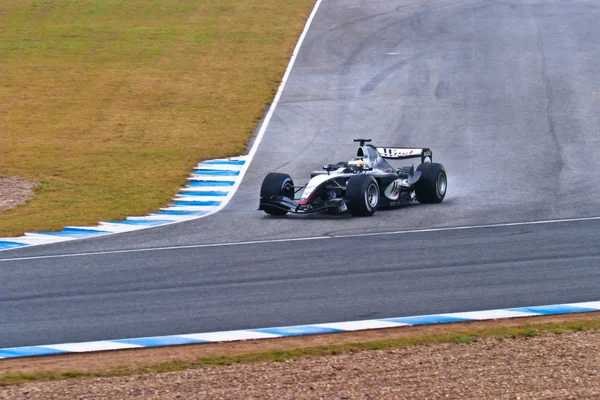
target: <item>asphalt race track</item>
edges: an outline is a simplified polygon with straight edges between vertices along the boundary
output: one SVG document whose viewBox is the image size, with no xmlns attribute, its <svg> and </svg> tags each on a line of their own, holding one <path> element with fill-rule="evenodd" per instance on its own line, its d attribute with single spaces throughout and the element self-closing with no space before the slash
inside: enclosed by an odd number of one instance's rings
<svg viewBox="0 0 600 400">
<path fill-rule="evenodd" d="M 0 254 L 0 348 L 5 347 L 239 329 L 599 300 L 600 286 L 600 220 L 590 219 L 566 222 L 505 226 L 501 224 L 600 216 L 600 78 L 600 6 L 594 1 L 374 1 L 324 0 L 313 22 L 279 103 L 245 179 L 231 203 L 218 214 L 195 221 L 114 236 L 7 251 Z M 449 192 L 443 204 L 380 211 L 370 218 L 322 215 L 274 218 L 256 210 L 261 180 L 269 171 L 289 172 L 298 185 L 307 181 L 310 171 L 330 162 L 350 159 L 355 150 L 354 137 L 371 137 L 376 145 L 430 147 L 449 173 Z M 364 234 L 444 227 L 465 227 L 492 224 L 497 226 L 377 235 Z M 204 245 L 255 241 L 250 244 L 204 246 Z M 273 241 L 293 238 L 318 238 L 313 240 Z"/>
</svg>

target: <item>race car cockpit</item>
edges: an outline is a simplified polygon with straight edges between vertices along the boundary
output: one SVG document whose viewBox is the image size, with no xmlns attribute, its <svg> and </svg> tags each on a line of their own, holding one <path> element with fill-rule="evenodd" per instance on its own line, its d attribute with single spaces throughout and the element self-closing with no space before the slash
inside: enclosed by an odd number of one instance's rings
<svg viewBox="0 0 600 400">
<path fill-rule="evenodd" d="M 369 139 L 355 139 L 354 141 L 360 142 L 360 145 L 357 151 L 357 157 L 364 162 L 364 170 L 379 170 L 386 173 L 390 172 L 394 172 L 394 168 L 380 155 L 375 147 L 371 145 L 365 145 L 365 142 L 370 141 Z"/>
</svg>

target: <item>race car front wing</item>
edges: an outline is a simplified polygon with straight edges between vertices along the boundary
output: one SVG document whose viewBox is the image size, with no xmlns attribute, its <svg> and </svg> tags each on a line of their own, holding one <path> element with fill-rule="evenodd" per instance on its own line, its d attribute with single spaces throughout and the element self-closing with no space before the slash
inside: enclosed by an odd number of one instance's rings
<svg viewBox="0 0 600 400">
<path fill-rule="evenodd" d="M 264 210 L 270 208 L 275 208 L 298 214 L 305 214 L 328 210 L 336 212 L 343 212 L 347 210 L 347 206 L 342 198 L 331 199 L 318 204 L 301 204 L 297 201 L 283 196 L 275 196 L 270 198 L 261 198 L 258 210 Z"/>
</svg>

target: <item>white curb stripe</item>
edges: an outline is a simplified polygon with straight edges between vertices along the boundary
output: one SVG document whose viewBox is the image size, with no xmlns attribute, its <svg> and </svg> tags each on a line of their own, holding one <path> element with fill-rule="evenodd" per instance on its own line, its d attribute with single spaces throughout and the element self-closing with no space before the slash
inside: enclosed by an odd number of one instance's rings
<svg viewBox="0 0 600 400">
<path fill-rule="evenodd" d="M 118 233 L 134 231 L 137 230 L 142 229 L 145 227 L 130 225 L 117 224 L 106 222 L 100 222 L 99 229 L 105 230 L 114 233 Z"/>
<path fill-rule="evenodd" d="M 240 165 L 228 165 L 210 164 L 205 162 L 201 162 L 195 167 L 195 171 L 196 170 L 206 169 L 211 170 L 236 171 L 236 172 L 241 170 L 244 164 Z"/>
<path fill-rule="evenodd" d="M 98 226 L 91 227 L 81 226 L 68 226 L 64 229 L 77 229 L 93 231 L 102 232 L 112 233 L 105 229 L 100 225 Z"/>
<path fill-rule="evenodd" d="M 57 236 L 53 235 L 49 235 L 41 233 L 25 233 L 25 237 L 28 238 L 34 238 L 40 241 L 44 241 L 46 243 L 53 243 L 67 241 L 72 240 L 72 238 L 66 237 Z"/>
<path fill-rule="evenodd" d="M 211 175 L 207 175 L 199 173 L 192 173 L 188 180 L 193 181 L 237 181 L 239 178 L 239 176 L 225 176 Z M 232 190 L 234 186 L 235 188 L 235 183 L 232 187 Z"/>
<path fill-rule="evenodd" d="M 194 339 L 196 340 L 210 342 L 215 342 L 238 341 L 243 340 L 264 339 L 281 337 L 278 335 L 267 333 L 249 331 L 245 330 L 240 330 L 238 331 L 212 332 L 208 333 L 177 335 L 177 337 Z"/>
<path fill-rule="evenodd" d="M 141 220 L 160 220 L 181 221 L 185 221 L 194 219 L 198 219 L 198 215 L 191 214 L 189 215 L 165 215 L 162 214 L 158 215 L 151 215 L 143 217 L 128 217 L 132 219 L 134 219 L 133 218 Z"/>
<path fill-rule="evenodd" d="M 50 239 L 45 236 L 40 237 L 36 236 L 21 236 L 23 237 L 9 238 L 0 238 L 0 242 L 9 242 L 20 243 L 26 246 L 32 246 L 44 244 L 48 243 Z M 60 240 L 52 241 L 54 242 L 65 241 L 60 238 L 56 238 Z"/>
<path fill-rule="evenodd" d="M 564 305 L 571 307 L 583 307 L 587 308 L 598 309 L 600 310 L 600 301 L 594 301 L 592 302 L 570 303 Z"/>
<path fill-rule="evenodd" d="M 353 331 L 374 329 L 378 329 L 393 328 L 405 326 L 410 326 L 410 324 L 403 323 L 393 322 L 382 320 L 367 320 L 363 321 L 357 321 L 341 322 L 325 324 L 318 324 L 315 326 L 333 329 L 338 329 L 344 331 Z"/>
<path fill-rule="evenodd" d="M 95 342 L 73 343 L 44 346 L 42 347 L 69 352 L 78 353 L 99 351 L 112 350 L 118 350 L 136 348 L 142 347 L 138 345 L 127 344 L 111 341 L 97 341 Z"/>
<path fill-rule="evenodd" d="M 100 228 L 115 233 L 126 232 L 144 229 L 144 226 L 140 225 L 124 224 L 125 221 L 113 222 L 106 222 L 102 221 L 104 222 L 100 222 Z"/>
<path fill-rule="evenodd" d="M 200 212 L 213 212 L 215 207 L 211 206 L 170 206 L 172 207 L 163 208 L 160 210 L 169 211 L 181 211 Z"/>
<path fill-rule="evenodd" d="M 186 192 L 214 192 L 225 191 L 230 192 L 231 190 L 230 188 L 221 186 L 187 186 L 185 187 L 180 189 L 180 191 L 177 195 L 185 195 Z"/>
<path fill-rule="evenodd" d="M 184 201 L 190 202 L 199 201 L 216 201 L 220 202 L 225 200 L 224 199 L 228 196 L 222 196 L 224 197 L 218 196 L 185 196 L 178 194 L 174 200 L 175 201 L 179 202 Z"/>
<path fill-rule="evenodd" d="M 491 310 L 484 312 L 470 312 L 447 314 L 441 314 L 445 316 L 450 316 L 467 319 L 476 320 L 501 319 L 506 318 L 525 317 L 539 315 L 531 312 L 525 312 L 502 310 Z"/>
</svg>

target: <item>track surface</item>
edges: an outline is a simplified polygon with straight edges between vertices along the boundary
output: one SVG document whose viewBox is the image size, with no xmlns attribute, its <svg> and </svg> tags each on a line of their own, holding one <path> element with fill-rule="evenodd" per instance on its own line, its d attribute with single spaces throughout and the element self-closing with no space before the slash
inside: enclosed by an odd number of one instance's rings
<svg viewBox="0 0 600 400">
<path fill-rule="evenodd" d="M 242 186 L 228 207 L 216 215 L 201 220 L 117 236 L 3 252 L 0 258 L 0 347 L 247 328 L 596 300 L 600 281 L 598 269 L 600 222 L 596 221 L 312 241 L 19 260 L 9 258 L 112 250 L 332 235 L 600 215 L 600 157 L 597 152 L 600 127 L 600 46 L 599 7 L 595 1 L 385 1 L 325 1 L 317 13 L 282 97 Z M 371 137 L 377 145 L 429 146 L 449 172 L 449 192 L 444 204 L 432 206 L 412 206 L 378 213 L 372 218 L 322 216 L 271 218 L 256 210 L 260 183 L 267 171 L 289 172 L 299 184 L 305 182 L 309 171 L 329 162 L 348 159 L 355 150 L 354 137 Z"/>
</svg>

